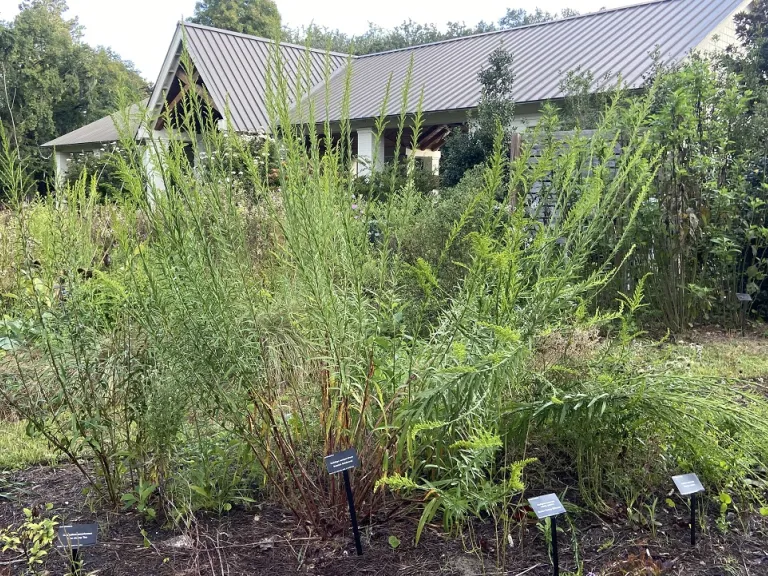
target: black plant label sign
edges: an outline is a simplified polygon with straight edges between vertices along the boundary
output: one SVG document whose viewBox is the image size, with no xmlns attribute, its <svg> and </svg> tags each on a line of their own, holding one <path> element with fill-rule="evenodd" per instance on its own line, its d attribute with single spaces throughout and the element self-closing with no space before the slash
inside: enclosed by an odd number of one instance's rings
<svg viewBox="0 0 768 576">
<path fill-rule="evenodd" d="M 673 476 L 673 480 L 678 490 L 682 496 L 685 496 L 701 492 L 705 490 L 696 474 L 686 474 L 684 475 Z"/>
<path fill-rule="evenodd" d="M 359 458 L 356 449 L 353 448 L 327 456 L 324 459 L 327 470 L 329 474 L 336 474 L 351 469 L 359 467 Z"/>
<path fill-rule="evenodd" d="M 57 547 L 69 549 L 76 549 L 93 546 L 97 544 L 98 524 L 89 524 L 87 525 L 63 525 L 58 527 L 57 538 Z"/>
<path fill-rule="evenodd" d="M 537 518 L 542 519 L 566 513 L 566 511 L 556 494 L 551 494 L 529 499 L 529 503 L 537 517 Z"/>
</svg>

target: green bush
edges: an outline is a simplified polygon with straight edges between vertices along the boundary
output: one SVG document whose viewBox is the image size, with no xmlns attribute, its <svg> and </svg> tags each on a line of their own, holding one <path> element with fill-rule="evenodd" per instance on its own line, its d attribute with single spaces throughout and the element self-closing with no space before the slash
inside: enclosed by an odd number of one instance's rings
<svg viewBox="0 0 768 576">
<path fill-rule="evenodd" d="M 477 110 L 469 115 L 467 129 L 455 128 L 452 132 L 442 148 L 440 165 L 442 185 L 446 187 L 452 187 L 459 183 L 464 174 L 470 169 L 484 162 L 491 157 L 494 151 L 494 141 L 499 127 L 505 132 L 511 128 L 514 116 L 513 88 L 515 77 L 513 70 L 513 55 L 502 48 L 498 48 L 488 57 L 488 66 L 478 73 L 478 80 L 481 86 L 481 97 Z"/>
<path fill-rule="evenodd" d="M 434 191 L 439 187 L 440 178 L 428 170 L 412 166 L 410 175 L 408 174 L 409 168 L 409 163 L 399 163 L 395 165 L 387 163 L 382 170 L 375 171 L 371 175 L 360 176 L 354 179 L 353 188 L 355 195 L 365 199 L 372 199 L 384 201 L 394 192 L 398 192 L 408 187 L 421 194 L 426 194 Z"/>
<path fill-rule="evenodd" d="M 89 193 L 99 195 L 100 200 L 120 200 L 125 194 L 124 185 L 118 170 L 119 165 L 123 161 L 118 158 L 129 153 L 117 142 L 104 143 L 98 151 L 83 151 L 70 153 L 67 158 L 67 164 L 66 183 L 72 186 L 77 186 L 79 180 L 85 179 L 85 186 Z"/>
</svg>

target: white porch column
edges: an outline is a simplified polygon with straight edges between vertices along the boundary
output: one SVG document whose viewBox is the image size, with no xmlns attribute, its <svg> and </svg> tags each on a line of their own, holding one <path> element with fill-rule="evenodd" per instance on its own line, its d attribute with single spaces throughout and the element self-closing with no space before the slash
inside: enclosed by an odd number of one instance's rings
<svg viewBox="0 0 768 576">
<path fill-rule="evenodd" d="M 65 181 L 68 169 L 68 163 L 69 153 L 54 150 L 55 178 L 56 187 L 58 188 L 63 186 Z"/>
<path fill-rule="evenodd" d="M 361 128 L 357 130 L 358 156 L 358 175 L 361 176 L 369 175 L 372 171 L 382 171 L 384 164 L 384 139 L 382 138 L 377 140 L 377 136 L 373 128 Z"/>
<path fill-rule="evenodd" d="M 434 175 L 439 175 L 439 166 L 441 154 L 441 151 L 423 150 L 418 149 L 413 151 L 409 148 L 406 148 L 406 153 L 415 155 L 413 157 L 420 159 L 424 167 L 424 170 L 430 172 Z"/>
<path fill-rule="evenodd" d="M 160 138 L 156 139 L 150 139 L 145 141 L 143 160 L 144 167 L 147 178 L 147 199 L 151 207 L 154 207 L 157 193 L 165 191 L 165 184 L 162 173 L 161 166 L 162 159 L 160 156 L 163 152 L 165 144 Z"/>
<path fill-rule="evenodd" d="M 163 131 L 159 131 L 146 126 L 141 126 L 138 131 L 136 138 L 143 146 L 143 152 L 142 161 L 144 170 L 147 180 L 146 188 L 147 200 L 150 206 L 154 209 L 157 193 L 165 191 L 165 183 L 163 178 L 162 169 L 163 154 L 165 153 L 167 137 Z"/>
</svg>

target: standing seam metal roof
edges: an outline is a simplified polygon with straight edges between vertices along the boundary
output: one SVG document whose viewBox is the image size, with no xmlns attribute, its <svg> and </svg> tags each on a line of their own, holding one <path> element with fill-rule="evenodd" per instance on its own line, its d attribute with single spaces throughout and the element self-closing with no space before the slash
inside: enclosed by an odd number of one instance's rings
<svg viewBox="0 0 768 576">
<path fill-rule="evenodd" d="M 132 105 L 125 110 L 95 121 L 46 143 L 41 146 L 46 147 L 57 147 L 76 146 L 86 144 L 115 142 L 121 139 L 121 130 L 126 129 L 135 135 L 142 120 L 148 100 L 144 100 L 140 103 Z"/>
<path fill-rule="evenodd" d="M 507 30 L 451 39 L 430 44 L 357 57 L 351 61 L 350 119 L 373 118 L 379 116 L 388 80 L 392 76 L 392 91 L 385 115 L 401 113 L 400 89 L 404 84 L 412 58 L 411 84 L 407 112 L 415 113 L 422 90 L 424 95 L 422 110 L 428 112 L 468 109 L 478 105 L 481 91 L 477 73 L 487 64 L 488 56 L 500 46 L 513 54 L 516 77 L 514 98 L 518 102 L 536 102 L 564 97 L 560 84 L 566 72 L 580 69 L 594 74 L 595 89 L 605 82 L 605 76 L 616 78 L 620 73 L 629 88 L 639 88 L 653 65 L 652 54 L 657 48 L 663 61 L 669 62 L 682 60 L 723 22 L 743 4 L 745 0 L 656 0 L 656 1 Z M 330 121 L 340 120 L 345 88 L 345 75 L 339 69 L 330 80 L 328 105 Z M 317 110 L 326 110 L 325 85 L 315 87 L 311 97 Z"/>
<path fill-rule="evenodd" d="M 208 91 L 220 112 L 224 113 L 228 102 L 232 123 L 237 131 L 254 132 L 269 125 L 269 116 L 267 102 L 267 84 L 270 68 L 274 69 L 273 54 L 275 41 L 194 24 L 184 23 L 184 27 L 187 47 Z M 291 97 L 295 98 L 294 89 L 301 70 L 304 75 L 308 72 L 310 87 L 317 85 L 325 78 L 327 65 L 330 73 L 342 66 L 349 57 L 348 55 L 311 49 L 301 46 L 280 43 L 280 51 L 282 72 Z"/>
<path fill-rule="evenodd" d="M 289 44 L 280 43 L 281 68 L 292 99 L 299 70 L 309 63 L 310 96 L 294 114 L 297 122 L 307 119 L 308 100 L 314 101 L 317 121 L 323 120 L 327 108 L 329 121 L 341 120 L 347 72 L 351 66 L 349 119 L 371 119 L 379 116 L 388 81 L 392 78 L 386 116 L 401 113 L 402 89 L 412 61 L 411 84 L 406 112 L 415 113 L 423 90 L 423 112 L 463 110 L 478 106 L 480 96 L 479 71 L 486 65 L 489 55 L 500 46 L 514 54 L 515 100 L 520 103 L 544 101 L 564 97 L 560 85 L 566 72 L 580 70 L 592 72 L 597 90 L 609 79 L 621 75 L 629 88 L 640 88 L 653 63 L 651 55 L 657 49 L 665 63 L 682 60 L 743 4 L 746 0 L 656 0 L 646 3 L 511 29 L 446 40 L 429 44 L 356 57 Z M 189 23 L 182 23 L 187 48 L 216 106 L 223 114 L 228 107 L 234 128 L 240 132 L 254 132 L 268 126 L 267 82 L 275 41 Z M 43 146 L 73 146 L 117 140 L 117 132 L 112 117 L 106 117 L 50 142 Z"/>
</svg>

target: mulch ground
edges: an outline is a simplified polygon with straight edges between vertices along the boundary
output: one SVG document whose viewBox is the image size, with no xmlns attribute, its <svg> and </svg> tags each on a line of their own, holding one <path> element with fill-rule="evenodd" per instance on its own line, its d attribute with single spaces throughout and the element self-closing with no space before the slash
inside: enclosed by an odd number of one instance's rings
<svg viewBox="0 0 768 576">
<path fill-rule="evenodd" d="M 473 524 L 462 537 L 444 535 L 437 526 L 427 528 L 418 546 L 412 545 L 419 515 L 396 512 L 383 521 L 371 520 L 362 526 L 364 555 L 357 558 L 351 538 L 324 540 L 307 534 L 288 512 L 278 506 L 266 505 L 234 510 L 222 517 L 201 516 L 185 531 L 173 531 L 145 521 L 137 513 L 109 510 L 96 506 L 84 495 L 86 486 L 77 470 L 69 465 L 57 467 L 37 467 L 12 475 L 0 475 L 0 528 L 21 522 L 23 507 L 42 507 L 49 502 L 54 504 L 54 513 L 67 523 L 99 523 L 100 543 L 85 553 L 85 572 L 102 576 L 143 575 L 259 575 L 278 576 L 286 574 L 329 575 L 438 575 L 477 576 L 494 574 L 544 576 L 552 571 L 544 550 L 544 536 L 533 520 L 515 531 L 512 540 L 504 543 L 504 551 L 497 550 L 492 523 Z M 768 574 L 768 522 L 758 516 L 739 518 L 730 513 L 728 529 L 722 532 L 715 527 L 716 509 L 709 511 L 706 528 L 695 548 L 690 546 L 687 508 L 668 509 L 659 504 L 655 537 L 649 529 L 630 525 L 622 513 L 611 519 L 588 513 L 570 514 L 575 526 L 566 525 L 559 538 L 561 554 L 561 573 L 576 572 L 576 554 L 584 564 L 583 575 L 657 575 L 756 576 Z M 24 574 L 24 566 L 12 553 L 0 554 L 0 576 Z M 52 552 L 44 568 L 52 575 L 67 574 L 67 562 L 58 552 Z M 394 550 L 390 545 L 389 536 L 396 536 L 402 543 Z M 506 555 L 504 568 L 499 570 L 498 555 Z"/>
</svg>

